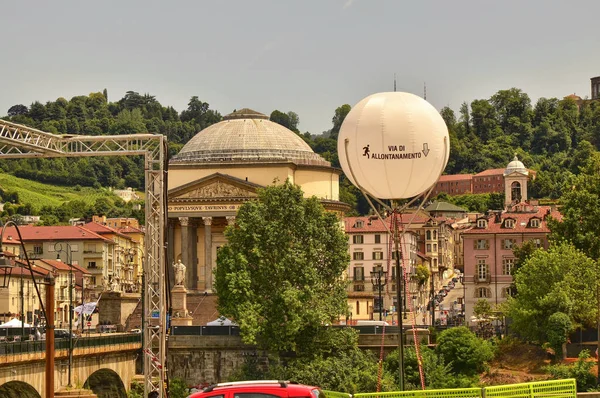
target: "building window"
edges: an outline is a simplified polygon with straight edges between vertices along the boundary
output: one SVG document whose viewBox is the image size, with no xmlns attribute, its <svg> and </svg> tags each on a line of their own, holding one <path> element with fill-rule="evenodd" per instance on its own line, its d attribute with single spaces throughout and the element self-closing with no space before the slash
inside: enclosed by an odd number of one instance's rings
<svg viewBox="0 0 600 398">
<path fill-rule="evenodd" d="M 364 243 L 364 239 L 363 235 L 353 235 L 353 243 L 356 244 L 362 244 Z"/>
<path fill-rule="evenodd" d="M 383 252 L 381 251 L 374 251 L 372 254 L 372 259 L 375 260 L 383 260 Z"/>
<path fill-rule="evenodd" d="M 503 293 L 505 298 L 510 297 L 514 297 L 516 292 L 515 293 L 515 289 L 512 287 L 507 287 L 505 288 L 504 289 L 504 293 Z"/>
<path fill-rule="evenodd" d="M 431 232 L 432 231 L 428 230 L 426 232 L 426 240 L 431 240 Z"/>
<path fill-rule="evenodd" d="M 364 260 L 364 253 L 362 252 L 354 252 L 353 255 L 353 260 Z"/>
<path fill-rule="evenodd" d="M 43 246 L 40 244 L 35 244 L 33 248 L 34 254 L 43 254 Z"/>
<path fill-rule="evenodd" d="M 490 298 L 491 296 L 491 295 L 488 288 L 480 287 L 482 288 L 478 288 L 476 292 L 476 297 L 479 298 Z"/>
<path fill-rule="evenodd" d="M 360 315 L 360 303 L 358 300 L 356 303 L 356 314 L 359 315 Z"/>
<path fill-rule="evenodd" d="M 97 268 L 96 262 L 95 261 L 92 261 L 88 262 L 88 268 L 95 268 L 93 269 Z"/>
<path fill-rule="evenodd" d="M 504 222 L 505 229 L 506 228 L 514 228 L 515 224 L 515 220 L 513 219 L 506 219 Z"/>
<path fill-rule="evenodd" d="M 376 244 L 380 244 L 381 242 L 381 235 L 377 234 L 374 237 L 374 243 Z"/>
<path fill-rule="evenodd" d="M 364 281 L 364 268 L 362 267 L 354 267 L 353 272 L 354 281 Z"/>
<path fill-rule="evenodd" d="M 485 219 L 480 219 L 478 220 L 477 221 L 477 227 L 480 228 L 487 228 L 487 220 Z"/>
<path fill-rule="evenodd" d="M 504 239 L 503 242 L 503 249 L 510 250 L 512 250 L 516 243 L 516 240 L 514 239 Z"/>
<path fill-rule="evenodd" d="M 356 228 L 363 228 L 364 224 L 365 223 L 361 220 L 357 220 L 354 226 Z"/>
<path fill-rule="evenodd" d="M 433 268 L 437 268 L 438 266 L 438 260 L 437 258 L 433 258 L 432 260 L 432 264 Z"/>
<path fill-rule="evenodd" d="M 433 244 L 433 252 L 437 252 L 437 244 Z"/>
<path fill-rule="evenodd" d="M 542 246 L 542 242 L 540 238 L 536 238 L 532 239 L 532 241 L 536 248 L 541 248 Z"/>
<path fill-rule="evenodd" d="M 532 218 L 530 222 L 531 227 L 535 228 L 539 228 L 540 226 L 540 220 L 536 218 Z"/>
<path fill-rule="evenodd" d="M 489 249 L 489 241 L 486 239 L 478 239 L 474 241 L 474 249 L 479 250 L 484 250 Z"/>
<path fill-rule="evenodd" d="M 514 266 L 515 259 L 513 258 L 506 258 L 502 260 L 502 271 L 503 275 L 510 275 L 512 274 L 512 270 Z"/>
<path fill-rule="evenodd" d="M 485 259 L 478 259 L 477 268 L 477 277 L 479 281 L 483 281 L 487 280 L 488 274 L 488 266 Z"/>
<path fill-rule="evenodd" d="M 426 252 L 430 253 L 431 251 L 431 246 L 432 248 L 431 244 L 428 243 L 426 246 Z"/>
<path fill-rule="evenodd" d="M 433 240 L 437 240 L 437 232 L 435 229 L 433 232 Z"/>
<path fill-rule="evenodd" d="M 364 292 L 365 290 L 365 285 L 363 284 L 356 284 L 353 286 L 353 290 L 356 292 Z"/>
</svg>

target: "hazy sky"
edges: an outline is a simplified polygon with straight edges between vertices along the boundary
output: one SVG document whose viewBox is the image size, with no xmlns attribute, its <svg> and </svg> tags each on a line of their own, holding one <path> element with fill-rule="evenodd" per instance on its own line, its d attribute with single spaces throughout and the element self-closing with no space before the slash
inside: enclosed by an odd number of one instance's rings
<svg viewBox="0 0 600 398">
<path fill-rule="evenodd" d="M 246 106 L 269 115 L 273 109 L 299 113 L 301 130 L 317 134 L 330 128 L 334 109 L 345 103 L 353 105 L 368 94 L 393 90 L 393 74 L 397 74 L 397 89 L 422 95 L 424 80 L 427 84 L 427 99 L 438 108 L 448 105 L 456 111 L 463 101 L 489 97 L 498 90 L 517 87 L 528 93 L 534 102 L 540 97 L 562 97 L 573 92 L 583 97 L 590 94 L 590 77 L 600 75 L 600 0 L 561 1 L 539 0 L 466 1 L 286 0 L 206 1 L 3 1 L 0 7 L 0 31 L 2 58 L 0 66 L 0 115 L 4 115 L 11 105 L 88 94 L 107 88 L 110 102 L 118 100 L 129 90 L 152 94 L 164 105 L 172 105 L 179 111 L 186 108 L 189 98 L 195 95 L 223 114 Z"/>
</svg>

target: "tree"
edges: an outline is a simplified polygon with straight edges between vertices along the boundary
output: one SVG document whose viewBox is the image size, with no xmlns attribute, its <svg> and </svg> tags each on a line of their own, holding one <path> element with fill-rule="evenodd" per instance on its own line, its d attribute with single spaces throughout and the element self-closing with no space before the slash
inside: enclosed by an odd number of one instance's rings
<svg viewBox="0 0 600 398">
<path fill-rule="evenodd" d="M 566 191 L 561 200 L 561 208 L 562 220 L 549 220 L 552 241 L 569 240 L 576 247 L 592 258 L 600 259 L 600 241 L 598 237 L 600 233 L 600 154 L 596 151 L 583 168 L 583 173 L 576 177 L 572 184 Z"/>
<path fill-rule="evenodd" d="M 549 345 L 553 348 L 555 353 L 558 358 L 562 358 L 566 357 L 566 344 L 568 339 L 568 335 L 573 329 L 573 325 L 568 315 L 561 312 L 553 313 L 548 320 L 548 330 L 547 332 Z"/>
<path fill-rule="evenodd" d="M 341 229 L 336 215 L 325 211 L 316 197 L 305 199 L 300 188 L 287 181 L 281 185 L 264 188 L 258 192 L 258 200 L 244 204 L 237 214 L 235 227 L 227 228 L 225 232 L 228 242 L 219 252 L 215 277 L 219 313 L 234 319 L 239 324 L 243 341 L 248 344 L 257 344 L 261 347 L 281 351 L 306 349 L 310 341 L 317 341 L 321 333 L 321 325 L 330 324 L 341 315 L 345 316 L 347 309 L 345 283 L 341 277 L 349 262 L 347 239 Z M 302 340 L 302 347 L 297 343 Z"/>
<path fill-rule="evenodd" d="M 8 117 L 12 117 L 20 115 L 27 115 L 29 111 L 27 107 L 26 106 L 21 104 L 11 106 L 8 110 Z"/>
<path fill-rule="evenodd" d="M 485 364 L 493 358 L 493 352 L 489 343 L 484 340 L 479 338 L 466 327 L 462 326 L 444 330 L 437 338 L 437 343 L 436 352 L 443 357 L 445 362 L 450 364 L 453 374 L 473 375 L 484 370 Z"/>
<path fill-rule="evenodd" d="M 334 116 L 332 119 L 333 127 L 330 133 L 330 137 L 337 140 L 338 134 L 344 120 L 347 115 L 351 109 L 351 105 L 345 104 L 336 109 Z"/>
<path fill-rule="evenodd" d="M 484 299 L 479 299 L 476 303 L 473 310 L 474 314 L 475 315 L 480 318 L 486 319 L 490 318 L 493 312 L 493 310 L 488 300 Z"/>
<path fill-rule="evenodd" d="M 514 276 L 517 293 L 516 297 L 508 299 L 507 314 L 513 319 L 512 328 L 524 338 L 542 343 L 549 341 L 550 319 L 553 314 L 561 312 L 567 315 L 572 324 L 580 324 L 586 326 L 593 326 L 597 319 L 598 310 L 597 305 L 597 287 L 600 280 L 600 268 L 597 262 L 588 257 L 569 243 L 563 242 L 552 245 L 548 250 L 538 250 L 530 254 Z"/>
</svg>

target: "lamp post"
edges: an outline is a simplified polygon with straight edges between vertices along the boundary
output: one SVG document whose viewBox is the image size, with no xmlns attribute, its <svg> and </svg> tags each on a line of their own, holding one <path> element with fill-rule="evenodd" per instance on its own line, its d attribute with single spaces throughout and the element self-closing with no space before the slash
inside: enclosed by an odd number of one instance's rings
<svg viewBox="0 0 600 398">
<path fill-rule="evenodd" d="M 404 391 L 404 354 L 403 356 L 404 349 L 403 342 L 404 338 L 403 325 L 403 320 L 400 311 L 402 307 L 403 277 L 403 266 L 401 263 L 400 253 L 401 254 L 399 246 L 400 242 L 400 238 L 398 221 L 396 220 L 393 226 L 394 240 L 395 247 L 394 248 L 396 263 L 396 286 L 397 304 L 398 332 L 399 365 L 399 385 L 400 391 Z"/>
<path fill-rule="evenodd" d="M 378 292 L 378 301 L 379 317 L 379 321 L 382 321 L 382 312 L 383 308 L 382 295 L 382 291 L 383 287 L 387 284 L 387 272 L 383 270 L 381 266 L 375 267 L 373 271 L 371 271 L 370 275 L 372 284 L 374 288 L 377 288 Z"/>
<path fill-rule="evenodd" d="M 54 248 L 57 253 L 57 260 L 61 261 L 60 260 L 60 253 L 65 251 L 67 258 L 67 264 L 69 267 L 69 283 L 68 287 L 69 291 L 68 296 L 69 294 L 69 349 L 68 372 L 68 386 L 71 387 L 72 385 L 71 381 L 73 356 L 73 344 L 72 340 L 73 326 L 72 324 L 73 320 L 73 299 L 72 295 L 73 291 L 73 276 L 72 255 L 72 251 L 71 247 L 68 243 L 64 243 L 66 247 L 66 251 L 62 247 L 63 242 L 58 242 L 54 244 Z"/>
</svg>

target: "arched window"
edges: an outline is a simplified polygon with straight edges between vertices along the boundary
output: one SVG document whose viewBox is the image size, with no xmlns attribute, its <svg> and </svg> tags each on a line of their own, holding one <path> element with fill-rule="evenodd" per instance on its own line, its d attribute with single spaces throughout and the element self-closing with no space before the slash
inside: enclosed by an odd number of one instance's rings
<svg viewBox="0 0 600 398">
<path fill-rule="evenodd" d="M 481 287 L 476 290 L 476 298 L 490 298 L 491 296 L 490 290 L 489 289 L 484 287 Z"/>
<path fill-rule="evenodd" d="M 432 231 L 428 230 L 426 232 L 426 240 L 431 240 L 431 232 Z"/>
<path fill-rule="evenodd" d="M 437 232 L 435 229 L 433 232 L 433 239 L 436 240 L 437 240 Z"/>
<path fill-rule="evenodd" d="M 514 181 L 511 185 L 511 201 L 514 202 L 520 202 L 521 200 L 521 185 L 518 181 Z"/>
</svg>

